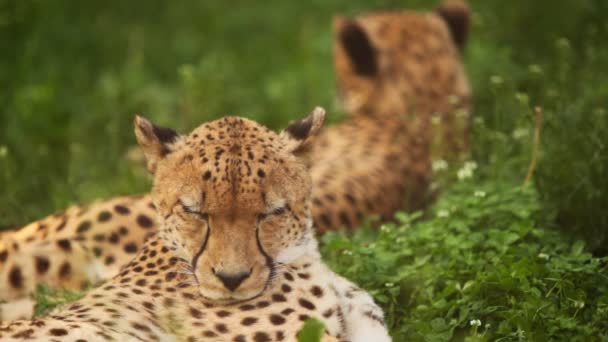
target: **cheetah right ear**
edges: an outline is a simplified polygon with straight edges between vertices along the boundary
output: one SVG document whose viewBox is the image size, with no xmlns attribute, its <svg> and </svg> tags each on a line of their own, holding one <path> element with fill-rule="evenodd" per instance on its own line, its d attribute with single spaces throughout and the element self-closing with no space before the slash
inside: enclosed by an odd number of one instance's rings
<svg viewBox="0 0 608 342">
<path fill-rule="evenodd" d="M 351 64 L 355 72 L 359 75 L 365 77 L 374 77 L 378 71 L 377 52 L 364 29 L 356 20 L 336 15 L 333 19 L 333 29 L 337 37 L 339 46 L 343 49 Z"/>
<path fill-rule="evenodd" d="M 288 151 L 296 155 L 301 155 L 309 150 L 311 140 L 317 135 L 323 125 L 325 117 L 325 110 L 320 107 L 316 107 L 306 118 L 290 123 L 287 128 L 282 131 L 279 136 L 285 145 Z"/>
<path fill-rule="evenodd" d="M 173 129 L 156 126 L 148 120 L 138 115 L 135 115 L 134 123 L 134 127 L 136 138 L 143 152 L 147 162 L 147 167 L 151 174 L 155 173 L 158 162 L 171 152 L 171 143 L 175 142 L 179 136 Z"/>
<path fill-rule="evenodd" d="M 435 12 L 444 20 L 447 25 L 454 42 L 459 49 L 463 49 L 468 37 L 468 31 L 469 33 L 471 11 L 465 0 L 446 0 L 436 8 Z"/>
</svg>

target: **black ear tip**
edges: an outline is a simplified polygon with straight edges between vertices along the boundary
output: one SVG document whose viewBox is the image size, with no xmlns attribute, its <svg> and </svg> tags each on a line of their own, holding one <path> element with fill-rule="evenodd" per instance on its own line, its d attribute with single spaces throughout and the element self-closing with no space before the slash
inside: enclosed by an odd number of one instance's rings
<svg viewBox="0 0 608 342">
<path fill-rule="evenodd" d="M 469 7 L 464 0 L 446 0 L 436 9 L 436 13 L 445 21 L 450 31 L 453 40 L 458 47 L 462 49 L 466 43 L 468 36 L 471 12 Z"/>
<path fill-rule="evenodd" d="M 339 34 L 339 38 L 347 54 L 350 58 L 357 73 L 364 76 L 373 76 L 377 73 L 376 52 L 362 27 L 355 20 L 346 20 L 343 25 Z"/>
<path fill-rule="evenodd" d="M 153 131 L 156 136 L 163 144 L 170 143 L 174 142 L 178 137 L 178 135 L 176 131 L 170 128 L 161 127 L 154 124 L 152 124 L 153 128 Z"/>
</svg>

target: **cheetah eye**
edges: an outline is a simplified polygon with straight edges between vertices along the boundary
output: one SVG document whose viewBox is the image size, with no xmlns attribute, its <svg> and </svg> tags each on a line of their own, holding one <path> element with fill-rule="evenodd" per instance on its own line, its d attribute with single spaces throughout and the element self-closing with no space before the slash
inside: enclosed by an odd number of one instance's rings
<svg viewBox="0 0 608 342">
<path fill-rule="evenodd" d="M 287 205 L 283 205 L 285 206 L 278 207 L 266 213 L 259 214 L 259 219 L 262 220 L 267 218 L 271 216 L 277 216 L 283 214 L 286 210 Z"/>
<path fill-rule="evenodd" d="M 179 202 L 185 212 L 195 215 L 202 219 L 207 220 L 208 218 L 208 214 L 200 211 L 195 208 L 196 207 L 186 205 L 180 200 Z"/>
</svg>

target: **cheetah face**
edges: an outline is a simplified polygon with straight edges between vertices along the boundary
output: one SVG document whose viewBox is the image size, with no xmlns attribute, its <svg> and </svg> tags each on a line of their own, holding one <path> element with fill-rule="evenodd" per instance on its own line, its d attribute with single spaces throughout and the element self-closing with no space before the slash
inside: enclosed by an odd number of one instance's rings
<svg viewBox="0 0 608 342">
<path fill-rule="evenodd" d="M 201 125 L 187 136 L 180 136 L 170 129 L 161 128 L 140 117 L 135 118 L 135 133 L 154 178 L 152 195 L 159 214 L 160 234 L 177 253 L 191 263 L 181 271 L 193 276 L 202 296 L 219 302 L 235 302 L 250 299 L 261 294 L 284 264 L 306 252 L 314 242 L 310 209 L 311 182 L 303 156 L 308 148 L 311 138 L 315 136 L 322 125 L 325 113 L 318 107 L 306 118 L 292 124 L 279 135 L 251 120 L 237 117 L 227 117 Z"/>
</svg>

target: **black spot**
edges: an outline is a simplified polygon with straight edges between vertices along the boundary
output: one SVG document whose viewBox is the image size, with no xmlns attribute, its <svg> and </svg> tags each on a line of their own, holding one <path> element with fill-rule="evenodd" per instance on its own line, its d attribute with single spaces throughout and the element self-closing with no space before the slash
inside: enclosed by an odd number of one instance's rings
<svg viewBox="0 0 608 342">
<path fill-rule="evenodd" d="M 288 293 L 292 291 L 292 288 L 287 284 L 282 284 L 281 288 L 283 292 Z"/>
<path fill-rule="evenodd" d="M 216 312 L 216 315 L 221 318 L 223 318 L 227 317 L 231 315 L 231 312 L 225 310 L 221 310 L 221 311 Z"/>
<path fill-rule="evenodd" d="M 203 175 L 203 177 L 202 175 L 203 180 L 207 181 L 208 180 L 211 178 L 211 173 L 208 169 Z"/>
<path fill-rule="evenodd" d="M 257 318 L 253 317 L 245 317 L 241 322 L 241 324 L 245 326 L 249 326 L 255 324 L 258 320 Z"/>
<path fill-rule="evenodd" d="M 350 228 L 352 225 L 351 221 L 348 215 L 345 211 L 341 211 L 339 215 L 341 223 L 344 226 Z"/>
<path fill-rule="evenodd" d="M 109 211 L 101 211 L 98 215 L 97 219 L 99 223 L 100 222 L 105 222 L 111 219 L 112 215 Z"/>
<path fill-rule="evenodd" d="M 363 76 L 372 77 L 378 73 L 377 53 L 368 38 L 362 27 L 354 21 L 348 21 L 340 33 L 339 38 L 346 53 L 350 59 L 356 73 Z"/>
<path fill-rule="evenodd" d="M 190 310 L 190 315 L 194 318 L 199 319 L 203 317 L 203 313 L 199 310 L 191 307 Z"/>
<path fill-rule="evenodd" d="M 276 293 L 272 295 L 272 298 L 273 302 L 286 302 L 287 300 L 285 296 L 281 294 L 277 293 Z"/>
<path fill-rule="evenodd" d="M 71 251 L 71 242 L 67 239 L 61 239 L 57 241 L 57 243 L 58 247 L 67 252 Z"/>
<path fill-rule="evenodd" d="M 79 225 L 77 228 L 77 233 L 81 233 L 85 232 L 91 228 L 91 222 L 87 220 L 79 224 Z"/>
<path fill-rule="evenodd" d="M 283 315 L 287 316 L 294 312 L 295 310 L 291 308 L 287 308 L 285 309 L 280 313 Z"/>
<path fill-rule="evenodd" d="M 124 250 L 125 252 L 130 254 L 138 252 L 137 251 L 137 246 L 134 242 L 130 242 L 124 245 Z"/>
<path fill-rule="evenodd" d="M 117 244 L 118 243 L 120 238 L 118 234 L 117 233 L 113 233 L 109 236 L 108 241 L 113 244 Z"/>
<path fill-rule="evenodd" d="M 267 301 L 261 301 L 256 304 L 257 308 L 264 308 L 269 306 L 271 304 Z"/>
<path fill-rule="evenodd" d="M 130 213 L 130 209 L 128 207 L 121 205 L 116 205 L 115 204 L 114 209 L 118 214 L 123 215 L 127 215 Z"/>
<path fill-rule="evenodd" d="M 137 224 L 143 228 L 151 228 L 154 224 L 154 222 L 148 216 L 139 214 L 137 217 Z"/>
<path fill-rule="evenodd" d="M 311 302 L 303 298 L 300 298 L 298 301 L 301 306 L 305 308 L 310 310 L 314 310 L 315 309 L 315 305 Z"/>
<path fill-rule="evenodd" d="M 280 325 L 286 322 L 285 318 L 281 316 L 276 314 L 272 314 L 269 319 L 272 324 L 276 325 Z"/>
<path fill-rule="evenodd" d="M 311 292 L 314 296 L 319 298 L 323 296 L 323 291 L 320 287 L 315 285 L 311 288 Z"/>
<path fill-rule="evenodd" d="M 239 307 L 240 310 L 245 311 L 249 311 L 255 309 L 255 306 L 251 304 L 244 304 Z"/>
<path fill-rule="evenodd" d="M 114 263 L 115 262 L 115 258 L 112 256 L 107 256 L 104 261 L 105 265 L 110 265 Z"/>
<path fill-rule="evenodd" d="M 217 331 L 222 334 L 228 333 L 229 331 L 226 325 L 222 323 L 217 323 L 215 326 L 216 331 Z"/>
<path fill-rule="evenodd" d="M 54 328 L 49 330 L 49 333 L 54 336 L 64 336 L 68 334 L 68 331 L 64 329 L 60 328 Z"/>
<path fill-rule="evenodd" d="M 36 256 L 35 259 L 35 263 L 36 271 L 41 275 L 47 272 L 50 266 L 50 263 L 48 258 L 43 256 Z"/>
<path fill-rule="evenodd" d="M 265 172 L 261 169 L 258 169 L 257 174 L 260 178 L 264 178 L 266 176 Z"/>
<path fill-rule="evenodd" d="M 246 339 L 244 335 L 237 335 L 233 340 L 233 342 L 246 342 Z"/>
<path fill-rule="evenodd" d="M 320 215 L 320 219 L 321 223 L 325 226 L 331 226 L 331 219 L 329 215 L 330 214 L 324 213 Z"/>
<path fill-rule="evenodd" d="M 5 262 L 8 256 L 8 252 L 7 250 L 3 250 L 1 251 L 0 252 L 0 262 Z"/>
<path fill-rule="evenodd" d="M 269 335 L 267 333 L 263 332 L 256 332 L 253 338 L 254 341 L 257 342 L 267 342 L 271 341 L 271 339 Z"/>
<path fill-rule="evenodd" d="M 15 288 L 21 288 L 23 285 L 23 276 L 21 270 L 18 266 L 13 266 L 10 271 L 9 276 L 9 281 L 12 287 Z"/>
<path fill-rule="evenodd" d="M 68 277 L 71 273 L 71 265 L 66 261 L 60 266 L 58 274 L 60 278 L 64 278 Z"/>
</svg>

